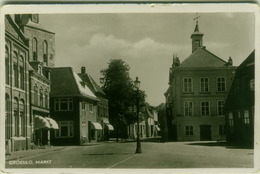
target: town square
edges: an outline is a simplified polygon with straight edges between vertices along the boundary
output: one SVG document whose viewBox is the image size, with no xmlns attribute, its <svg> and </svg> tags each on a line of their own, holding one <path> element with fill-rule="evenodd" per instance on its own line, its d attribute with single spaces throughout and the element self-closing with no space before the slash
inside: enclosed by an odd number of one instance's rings
<svg viewBox="0 0 260 174">
<path fill-rule="evenodd" d="M 183 12 L 178 9 L 160 6 L 149 9 L 141 10 L 124 12 L 119 10 L 127 5 L 110 6 L 106 5 L 95 8 L 87 4 L 85 10 L 77 12 L 68 10 L 64 13 L 52 11 L 26 11 L 22 13 L 4 13 L 4 41 L 5 59 L 4 70 L 5 112 L 4 123 L 5 169 L 60 168 L 124 169 L 188 169 L 192 168 L 229 169 L 252 169 L 256 167 L 256 148 L 260 146 L 256 141 L 255 125 L 257 121 L 255 114 L 255 56 L 257 52 L 255 44 L 257 17 L 253 7 L 247 8 L 243 11 L 201 11 Z M 158 7 L 167 11 L 156 11 Z"/>
</svg>

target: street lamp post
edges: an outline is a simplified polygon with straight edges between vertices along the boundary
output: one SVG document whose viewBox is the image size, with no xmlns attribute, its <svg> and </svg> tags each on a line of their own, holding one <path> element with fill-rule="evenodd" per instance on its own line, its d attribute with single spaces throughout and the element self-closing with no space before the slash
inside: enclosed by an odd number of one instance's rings
<svg viewBox="0 0 260 174">
<path fill-rule="evenodd" d="M 137 145 L 135 154 L 136 153 L 142 153 L 141 146 L 140 136 L 139 123 L 139 106 L 140 94 L 139 90 L 140 84 L 140 80 L 139 82 L 138 77 L 136 77 L 136 80 L 134 82 L 136 89 L 137 97 L 136 97 L 137 113 Z"/>
</svg>

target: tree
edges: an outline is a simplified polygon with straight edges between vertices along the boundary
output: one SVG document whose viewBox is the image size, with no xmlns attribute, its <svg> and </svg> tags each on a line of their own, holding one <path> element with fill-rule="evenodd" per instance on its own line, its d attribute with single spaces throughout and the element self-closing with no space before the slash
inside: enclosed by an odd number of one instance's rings
<svg viewBox="0 0 260 174">
<path fill-rule="evenodd" d="M 169 136 L 167 123 L 166 112 L 166 107 L 164 103 L 161 103 L 157 108 L 159 122 L 161 127 L 161 136 L 163 141 L 166 142 L 169 140 Z"/>
<path fill-rule="evenodd" d="M 111 123 L 115 128 L 116 135 L 117 141 L 119 136 L 123 137 L 127 134 L 126 129 L 128 124 L 136 120 L 135 114 L 128 109 L 135 103 L 135 91 L 133 81 L 129 75 L 130 66 L 120 59 L 111 59 L 108 64 L 108 68 L 101 70 L 102 77 L 100 78 L 100 82 L 102 85 L 102 89 L 106 94 L 108 98 L 109 102 L 109 115 L 110 115 L 109 119 Z"/>
</svg>

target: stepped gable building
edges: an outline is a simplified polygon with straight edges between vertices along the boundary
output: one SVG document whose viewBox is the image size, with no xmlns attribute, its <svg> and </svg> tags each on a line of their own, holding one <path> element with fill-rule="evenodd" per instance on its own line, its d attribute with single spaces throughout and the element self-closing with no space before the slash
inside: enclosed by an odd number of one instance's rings
<svg viewBox="0 0 260 174">
<path fill-rule="evenodd" d="M 59 129 L 55 131 L 55 134 L 51 134 L 51 140 L 52 144 L 59 145 L 77 145 L 86 143 L 92 141 L 97 141 L 97 140 L 101 134 L 102 128 L 101 124 L 98 123 L 97 116 L 97 106 L 99 99 L 93 93 L 86 84 L 71 67 L 61 67 L 59 68 L 51 68 L 51 81 L 50 104 L 50 114 L 51 118 L 57 121 Z"/>
<path fill-rule="evenodd" d="M 109 122 L 108 102 L 106 95 L 99 86 L 94 80 L 91 76 L 91 75 L 86 72 L 86 68 L 85 67 L 81 67 L 81 73 L 78 73 L 79 77 L 83 80 L 91 91 L 97 96 L 99 100 L 97 104 L 97 122 L 101 124 L 103 128 L 102 131 L 101 135 L 100 135 L 98 140 L 109 140 L 109 134 L 111 133 L 109 132 L 114 130 L 114 128 Z"/>
<path fill-rule="evenodd" d="M 203 43 L 203 34 L 199 30 L 198 20 L 194 31 L 191 35 L 192 45 L 192 52 L 182 63 L 177 56 L 174 56 L 172 66 L 169 73 L 169 87 L 165 95 L 166 99 L 167 125 L 170 139 L 179 141 L 206 140 L 215 140 L 224 139 L 225 133 L 224 100 L 232 80 L 235 68 L 232 64 L 232 60 L 230 57 L 227 62 L 207 50 Z"/>
<path fill-rule="evenodd" d="M 253 145 L 254 141 L 254 120 L 255 98 L 255 89 L 254 85 L 255 73 L 255 51 L 253 51 L 238 67 L 235 72 L 235 76 L 233 80 L 229 91 L 228 92 L 225 102 L 225 108 L 227 131 L 227 141 L 230 143 Z"/>
</svg>

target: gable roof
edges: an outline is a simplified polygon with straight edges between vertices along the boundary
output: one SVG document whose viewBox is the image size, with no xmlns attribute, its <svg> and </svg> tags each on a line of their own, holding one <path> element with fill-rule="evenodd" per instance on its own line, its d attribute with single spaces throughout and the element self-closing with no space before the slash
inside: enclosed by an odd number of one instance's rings
<svg viewBox="0 0 260 174">
<path fill-rule="evenodd" d="M 88 87 L 81 79 L 74 70 L 70 67 L 61 67 L 59 68 L 51 68 L 51 90 L 50 94 L 52 97 L 63 96 L 81 96 L 96 100 L 98 100 L 97 98 L 91 91 Z"/>
<path fill-rule="evenodd" d="M 226 66 L 227 62 L 223 60 L 209 51 L 204 48 L 201 48 L 199 47 L 189 56 L 181 63 L 181 67 L 222 67 Z"/>
<path fill-rule="evenodd" d="M 91 76 L 92 75 L 90 75 L 87 73 L 83 74 L 81 73 L 77 75 L 87 84 L 87 85 L 92 92 L 97 95 L 99 94 L 103 96 L 105 96 L 105 94 L 98 84 L 97 84 Z"/>
</svg>

